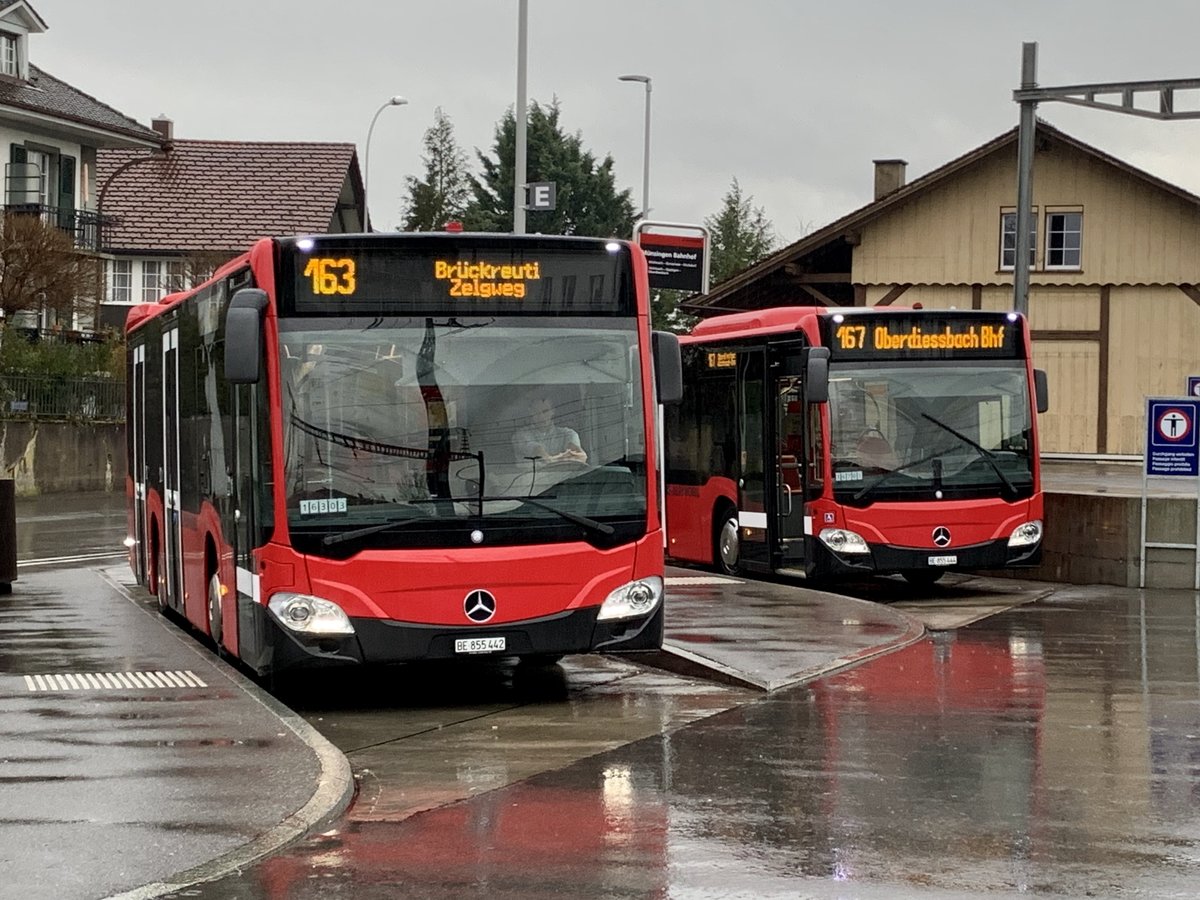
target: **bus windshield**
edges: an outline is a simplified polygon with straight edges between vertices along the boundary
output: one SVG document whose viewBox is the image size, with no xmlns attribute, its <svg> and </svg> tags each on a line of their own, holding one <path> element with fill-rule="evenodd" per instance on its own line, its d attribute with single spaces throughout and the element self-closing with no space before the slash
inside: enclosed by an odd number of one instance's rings
<svg viewBox="0 0 1200 900">
<path fill-rule="evenodd" d="M 635 318 L 416 317 L 288 318 L 280 319 L 281 401 L 288 522 L 292 543 L 300 551 L 342 558 L 366 548 L 482 546 L 577 540 L 616 544 L 646 532 L 646 442 Z"/>
<path fill-rule="evenodd" d="M 865 506 L 878 501 L 908 501 L 1000 497 L 1010 501 L 1031 496 L 1033 489 L 1032 430 L 1028 381 L 1024 360 L 965 363 L 960 362 L 880 365 L 835 364 L 831 366 L 829 406 L 832 468 L 835 499 L 852 506 Z"/>
</svg>

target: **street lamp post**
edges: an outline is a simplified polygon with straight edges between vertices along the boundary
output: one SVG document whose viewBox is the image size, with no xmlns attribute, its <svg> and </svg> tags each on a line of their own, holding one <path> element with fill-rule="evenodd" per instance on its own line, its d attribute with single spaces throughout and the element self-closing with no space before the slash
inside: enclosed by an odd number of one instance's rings
<svg viewBox="0 0 1200 900">
<path fill-rule="evenodd" d="M 369 179 L 369 159 L 372 134 L 377 120 L 382 112 L 389 107 L 406 105 L 408 101 L 404 96 L 396 95 L 389 98 L 385 103 L 381 105 L 372 118 L 368 131 L 364 152 L 363 179 L 363 191 L 364 231 L 369 231 L 368 185 Z"/>
<path fill-rule="evenodd" d="M 650 148 L 651 96 L 652 83 L 650 76 L 639 74 L 631 74 L 619 76 L 620 81 L 644 83 L 645 89 L 644 159 L 643 170 L 643 200 L 641 213 L 639 218 L 646 218 L 649 213 L 649 182 Z"/>
</svg>

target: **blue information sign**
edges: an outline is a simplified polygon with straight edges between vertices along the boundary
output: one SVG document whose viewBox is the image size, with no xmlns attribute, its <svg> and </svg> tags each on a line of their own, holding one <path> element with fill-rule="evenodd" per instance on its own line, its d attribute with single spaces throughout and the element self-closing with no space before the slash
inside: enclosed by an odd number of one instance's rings
<svg viewBox="0 0 1200 900">
<path fill-rule="evenodd" d="M 1189 397 L 1200 397 L 1200 376 L 1196 375 L 1192 375 L 1187 377 L 1187 388 L 1186 392 Z"/>
<path fill-rule="evenodd" d="M 1147 433 L 1145 461 L 1147 475 L 1192 477 L 1200 476 L 1200 397 L 1182 398 L 1147 398 Z"/>
</svg>

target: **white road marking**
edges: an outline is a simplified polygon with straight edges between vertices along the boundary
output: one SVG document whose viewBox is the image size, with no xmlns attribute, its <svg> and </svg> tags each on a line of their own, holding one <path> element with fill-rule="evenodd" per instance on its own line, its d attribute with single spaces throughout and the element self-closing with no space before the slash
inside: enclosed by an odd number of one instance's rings
<svg viewBox="0 0 1200 900">
<path fill-rule="evenodd" d="M 133 689 L 144 690 L 166 688 L 207 687 L 206 683 L 192 671 L 171 671 L 94 673 L 54 673 L 43 675 L 25 675 L 24 680 L 29 692 L 40 692 L 92 690 L 118 690 Z"/>
</svg>

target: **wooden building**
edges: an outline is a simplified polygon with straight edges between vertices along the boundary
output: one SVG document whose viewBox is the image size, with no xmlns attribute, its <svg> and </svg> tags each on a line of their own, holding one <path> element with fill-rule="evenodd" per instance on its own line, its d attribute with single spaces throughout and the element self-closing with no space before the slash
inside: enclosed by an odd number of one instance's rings
<svg viewBox="0 0 1200 900">
<path fill-rule="evenodd" d="M 1051 407 L 1040 425 L 1044 453 L 1132 455 L 1142 452 L 1145 396 L 1182 396 L 1188 375 L 1200 375 L 1200 198 L 1039 121 L 1034 163 L 1029 312 L 1036 364 L 1050 375 Z M 1013 307 L 1012 274 L 1016 256 L 1015 218 L 1017 135 L 1016 128 L 906 185 L 903 160 L 876 160 L 876 200 L 798 241 L 684 304 L 698 316 L 780 305 L 914 305 L 1004 310 Z"/>
</svg>

